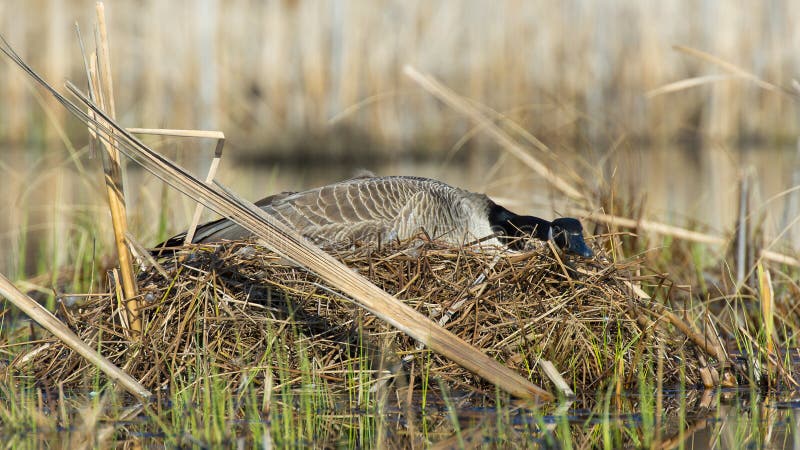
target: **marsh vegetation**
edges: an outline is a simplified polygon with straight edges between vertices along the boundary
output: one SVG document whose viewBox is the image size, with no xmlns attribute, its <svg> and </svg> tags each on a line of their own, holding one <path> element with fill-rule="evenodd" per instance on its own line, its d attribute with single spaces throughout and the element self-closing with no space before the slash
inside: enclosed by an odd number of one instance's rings
<svg viewBox="0 0 800 450">
<path fill-rule="evenodd" d="M 176 22 L 179 6 L 157 3 L 110 5 L 111 77 L 102 76 L 107 57 L 99 44 L 92 89 L 59 88 L 62 77 L 85 87 L 84 61 L 65 36 L 74 18 L 90 23 L 75 2 L 54 2 L 35 20 L 16 4 L 0 5 L 0 31 L 18 53 L 80 108 L 57 102 L 13 64 L 4 65 L 0 171 L 4 178 L 0 208 L 0 272 L 53 313 L 92 348 L 153 394 L 145 402 L 5 302 L 0 325 L 0 433 L 10 445 L 82 446 L 435 447 L 673 448 L 678 446 L 797 447 L 798 279 L 799 155 L 794 147 L 796 90 L 788 81 L 791 2 L 768 8 L 731 1 L 705 6 L 717 25 L 714 34 L 680 25 L 685 9 L 623 2 L 603 11 L 589 2 L 571 6 L 513 3 L 486 11 L 446 4 L 379 7 L 371 3 L 241 2 L 230 7 L 192 7 L 186 35 L 176 36 L 160 20 Z M 582 217 L 596 260 L 574 260 L 547 246 L 496 256 L 421 239 L 382 246 L 327 247 L 331 265 L 310 266 L 287 257 L 280 239 L 182 247 L 176 253 L 150 259 L 146 248 L 187 227 L 198 202 L 246 218 L 247 209 L 219 187 L 169 172 L 142 156 L 152 148 L 203 180 L 216 144 L 206 139 L 142 135 L 143 146 L 109 127 L 108 103 L 82 117 L 114 79 L 118 121 L 126 126 L 221 129 L 229 139 L 216 179 L 246 199 L 326 184 L 365 168 L 379 173 L 429 176 L 488 195 L 518 211 Z M 435 324 L 557 398 L 551 402 L 523 400 L 508 387 L 458 363 L 424 340 Z M 395 326 L 391 309 L 374 311 L 353 286 L 317 269 L 341 263 L 425 318 L 418 329 Z M 119 238 L 108 217 L 105 152 L 114 145 L 131 158 L 121 160 L 129 234 Z M 118 259 L 119 241 L 134 255 L 135 297 L 129 298 Z M 627 33 L 610 32 L 601 26 L 632 18 L 639 25 Z M 754 24 L 746 39 L 732 32 L 741 21 Z M 32 39 L 38 26 L 49 39 Z M 576 32 L 563 40 L 565 22 Z"/>
</svg>

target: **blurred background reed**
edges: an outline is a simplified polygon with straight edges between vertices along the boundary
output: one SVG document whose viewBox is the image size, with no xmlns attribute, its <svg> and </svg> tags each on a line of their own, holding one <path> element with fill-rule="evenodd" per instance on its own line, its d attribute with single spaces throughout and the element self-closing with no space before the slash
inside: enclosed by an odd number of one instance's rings
<svg viewBox="0 0 800 450">
<path fill-rule="evenodd" d="M 719 66 L 675 50 L 675 44 L 696 48 L 733 63 L 763 79 L 789 87 L 800 63 L 799 3 L 788 0 L 646 1 L 310 1 L 203 0 L 183 1 L 108 1 L 107 11 L 118 116 L 126 127 L 221 129 L 229 138 L 219 179 L 248 198 L 330 182 L 364 167 L 382 173 L 434 176 L 472 190 L 485 191 L 521 211 L 556 214 L 552 193 L 535 174 L 508 158 L 466 118 L 444 106 L 402 74 L 405 63 L 432 75 L 465 97 L 502 113 L 554 149 L 559 164 L 576 170 L 592 184 L 596 176 L 646 198 L 648 216 L 679 225 L 702 223 L 714 231 L 730 231 L 735 216 L 736 182 L 743 168 L 753 166 L 762 201 L 800 182 L 795 144 L 799 124 L 793 100 L 765 90 L 744 79 L 731 78 L 663 95 L 647 96 L 654 89 L 686 78 L 726 74 Z M 2 63 L 0 73 L 0 149 L 0 173 L 5 178 L 0 209 L 0 244 L 6 249 L 0 269 L 17 275 L 37 273 L 37 264 L 57 265 L 110 243 L 97 162 L 88 157 L 86 131 L 56 105 L 40 96 L 16 68 Z M 0 31 L 30 64 L 58 87 L 65 78 L 84 85 L 83 64 L 74 30 L 75 21 L 90 42 L 95 2 L 87 0 L 11 0 L 0 3 Z M 147 245 L 186 225 L 192 206 L 131 165 L 127 175 L 133 228 Z M 769 204 L 769 236 L 783 239 L 790 248 L 796 240 L 797 197 L 788 194 Z M 201 173 L 214 145 L 194 140 L 150 139 L 150 143 Z"/>
<path fill-rule="evenodd" d="M 204 128 L 224 129 L 238 146 L 255 155 L 271 158 L 295 155 L 297 150 L 337 157 L 361 153 L 395 155 L 446 149 L 467 130 L 461 117 L 443 108 L 402 76 L 402 66 L 409 63 L 433 75 L 464 96 L 502 111 L 538 136 L 558 135 L 575 139 L 613 137 L 621 132 L 646 140 L 702 136 L 745 141 L 795 139 L 798 120 L 783 99 L 740 80 L 717 83 L 667 97 L 645 98 L 646 92 L 667 83 L 694 76 L 721 73 L 715 66 L 674 51 L 672 45 L 688 45 L 732 62 L 766 80 L 786 85 L 798 70 L 800 32 L 793 22 L 800 14 L 800 4 L 789 0 L 761 1 L 505 1 L 271 1 L 242 0 L 158 1 L 114 1 L 107 6 L 118 99 L 124 119 L 143 127 Z M 82 80 L 83 68 L 73 27 L 76 20 L 89 38 L 93 2 L 85 0 L 10 0 L 0 6 L 0 25 L 6 37 L 50 80 Z M 14 67 L 2 65 L 0 138 L 7 142 L 27 142 L 43 131 L 44 113 Z"/>
</svg>

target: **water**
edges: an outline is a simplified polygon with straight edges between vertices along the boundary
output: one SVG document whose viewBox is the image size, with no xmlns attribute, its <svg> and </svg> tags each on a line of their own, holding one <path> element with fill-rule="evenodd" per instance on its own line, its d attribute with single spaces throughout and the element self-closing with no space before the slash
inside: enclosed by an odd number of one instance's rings
<svg viewBox="0 0 800 450">
<path fill-rule="evenodd" d="M 738 209 L 738 182 L 743 171 L 752 170 L 753 216 L 763 220 L 763 232 L 767 243 L 776 240 L 775 250 L 794 251 L 800 241 L 800 192 L 781 193 L 800 183 L 800 159 L 794 147 L 731 150 L 716 145 L 701 149 L 685 149 L 676 147 L 638 148 L 624 147 L 602 155 L 560 153 L 553 167 L 556 172 L 572 182 L 577 179 L 569 173 L 576 171 L 590 193 L 613 189 L 617 203 L 626 201 L 644 205 L 644 217 L 673 225 L 697 227 L 719 235 L 733 230 Z M 44 152 L 34 150 L 6 149 L 0 170 L 4 180 L 0 202 L 0 246 L 9 250 L 0 261 L 0 272 L 23 271 L 29 274 L 40 270 L 37 261 L 46 260 L 51 265 L 63 265 L 74 257 L 73 247 L 82 233 L 90 233 L 99 248 L 109 248 L 111 241 L 110 225 L 97 159 L 89 160 L 84 153 L 73 161 L 63 150 Z M 238 163 L 230 156 L 236 150 L 229 150 L 216 178 L 245 198 L 254 200 L 275 192 L 301 190 L 348 178 L 364 168 L 380 175 L 399 174 L 432 177 L 469 190 L 487 193 L 499 203 L 516 212 L 550 217 L 567 214 L 578 205 L 567 201 L 537 174 L 513 157 L 496 149 L 452 161 L 443 156 L 422 160 L 400 160 L 370 163 L 363 165 L 325 163 L 299 165 L 280 162 Z M 164 213 L 166 233 L 180 232 L 190 221 L 195 204 L 129 162 L 126 179 L 129 220 L 133 233 L 147 245 L 154 244 L 159 232 L 160 222 L 154 219 Z M 211 149 L 184 144 L 178 155 L 179 161 L 203 177 L 207 162 L 199 161 L 189 152 L 210 155 Z M 171 146 L 165 153 L 175 157 Z M 543 161 L 548 156 L 535 153 Z M 204 218 L 216 217 L 209 211 Z"/>
<path fill-rule="evenodd" d="M 65 428 L 50 429 L 42 424 L 38 432 L 0 427 L 0 438 L 12 445 L 51 445 L 56 442 L 74 443 L 106 435 L 105 445 L 124 443 L 129 446 L 153 448 L 178 444 L 208 447 L 260 448 L 294 446 L 324 448 L 533 448 L 643 448 L 731 449 L 735 448 L 800 449 L 800 413 L 796 391 L 765 396 L 746 389 L 726 389 L 713 391 L 687 391 L 669 390 L 664 393 L 664 408 L 660 416 L 642 408 L 642 404 L 653 401 L 635 393 L 564 402 L 537 410 L 523 404 L 512 405 L 499 409 L 471 405 L 472 399 L 454 394 L 447 403 L 435 394 L 429 394 L 425 409 L 420 408 L 420 393 L 415 394 L 411 410 L 388 406 L 358 410 L 316 411 L 312 419 L 316 430 L 311 438 L 300 433 L 287 435 L 282 423 L 285 418 L 276 414 L 249 415 L 246 419 L 223 419 L 225 434 L 214 438 L 203 434 L 201 405 L 195 405 L 184 411 L 180 405 L 167 406 L 161 415 L 162 419 L 172 414 L 173 426 L 181 423 L 180 417 L 196 416 L 200 429 L 162 429 L 144 413 L 121 421 L 104 420 L 100 432 L 89 432 L 79 420 Z M 259 438 L 255 433 L 257 429 L 267 433 Z"/>
</svg>

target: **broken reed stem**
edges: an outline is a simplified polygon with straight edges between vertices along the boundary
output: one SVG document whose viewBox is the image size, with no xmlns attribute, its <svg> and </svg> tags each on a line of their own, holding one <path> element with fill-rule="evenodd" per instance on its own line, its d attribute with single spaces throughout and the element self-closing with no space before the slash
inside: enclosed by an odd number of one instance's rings
<svg viewBox="0 0 800 450">
<path fill-rule="evenodd" d="M 126 233 L 126 243 L 138 254 L 137 257 L 142 260 L 148 265 L 154 268 L 160 275 L 166 279 L 168 279 L 169 275 L 166 271 L 155 259 L 147 248 L 135 239 L 135 237 L 130 233 Z"/>
<path fill-rule="evenodd" d="M 109 136 L 104 139 L 99 139 L 106 154 L 103 160 L 105 182 L 114 233 L 114 239 L 119 261 L 121 282 L 126 303 L 126 307 L 131 331 L 141 332 L 141 321 L 137 296 L 137 286 L 135 280 L 131 253 L 127 245 L 125 236 L 127 232 L 127 217 L 122 178 L 119 152 L 116 141 L 113 137 Z M 96 2 L 96 12 L 99 38 L 96 44 L 99 50 L 90 61 L 90 77 L 95 82 L 91 85 L 96 102 L 111 118 L 115 118 L 115 107 L 108 41 L 103 2 Z M 90 128 L 90 134 L 97 137 L 99 130 Z"/>
<path fill-rule="evenodd" d="M 153 395 L 145 387 L 81 340 L 77 335 L 51 313 L 35 301 L 17 289 L 4 275 L 0 273 L 0 294 L 11 302 L 37 323 L 50 332 L 66 345 L 102 371 L 108 376 L 110 380 L 117 383 L 139 399 L 146 400 Z"/>
<path fill-rule="evenodd" d="M 781 264 L 790 265 L 796 267 L 800 267 L 800 259 L 776 252 L 769 250 L 764 249 L 760 251 L 760 257 L 765 260 L 772 261 Z"/>
<path fill-rule="evenodd" d="M 548 360 L 539 360 L 539 366 L 547 377 L 555 386 L 558 391 L 567 398 L 572 398 L 576 396 L 569 385 L 552 362 Z"/>
<path fill-rule="evenodd" d="M 222 151 L 222 146 L 226 138 L 223 132 L 215 130 L 195 130 L 173 129 L 130 128 L 125 128 L 129 133 L 136 134 L 142 134 L 164 136 L 201 138 L 208 139 L 216 139 L 218 142 L 215 152 L 217 155 L 221 155 Z"/>
<path fill-rule="evenodd" d="M 209 184 L 213 182 L 220 163 L 225 142 L 225 136 L 223 132 L 214 130 L 184 130 L 162 129 L 127 128 L 128 132 L 138 134 L 143 134 L 184 137 L 209 138 L 217 140 L 214 157 L 213 158 L 205 180 Z M 196 206 L 192 221 L 186 233 L 184 244 L 192 243 L 195 232 L 200 220 L 201 215 L 204 210 L 203 204 L 198 202 Z"/>
<path fill-rule="evenodd" d="M 184 244 L 192 243 L 198 225 L 204 208 L 202 204 L 198 202 L 195 209 L 191 223 L 187 230 L 186 235 L 184 240 Z M 220 161 L 220 157 L 213 157 L 205 182 L 208 183 L 213 183 Z"/>
</svg>

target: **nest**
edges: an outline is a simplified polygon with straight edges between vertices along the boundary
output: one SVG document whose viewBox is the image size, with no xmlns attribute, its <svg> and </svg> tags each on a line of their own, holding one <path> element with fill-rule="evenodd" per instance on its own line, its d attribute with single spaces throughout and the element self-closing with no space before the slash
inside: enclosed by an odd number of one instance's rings
<svg viewBox="0 0 800 450">
<path fill-rule="evenodd" d="M 313 275 L 253 243 L 239 242 L 216 246 L 188 246 L 176 257 L 161 259 L 163 268 L 144 270 L 139 276 L 145 332 L 141 340 L 131 339 L 121 302 L 112 294 L 93 297 L 77 309 L 62 308 L 60 315 L 79 336 L 152 390 L 164 388 L 178 380 L 190 381 L 213 374 L 233 388 L 256 378 L 277 385 L 299 386 L 308 383 L 323 383 L 333 390 L 350 388 L 355 383 L 373 383 L 387 373 L 408 381 L 437 377 L 457 389 L 495 393 L 494 387 L 443 357 L 428 350 L 363 309 Z M 551 361 L 577 392 L 598 388 L 607 379 L 631 388 L 644 377 L 654 377 L 659 350 L 663 351 L 663 383 L 699 384 L 704 354 L 687 336 L 652 315 L 655 303 L 635 295 L 629 272 L 632 268 L 619 265 L 564 261 L 547 247 L 523 253 L 487 254 L 464 248 L 444 247 L 432 241 L 412 245 L 328 249 L 334 256 L 376 284 L 479 349 L 540 385 L 549 385 L 538 368 L 540 359 Z M 35 350 L 39 354 L 25 364 L 43 384 L 85 388 L 96 376 L 95 368 L 54 339 Z"/>
</svg>

